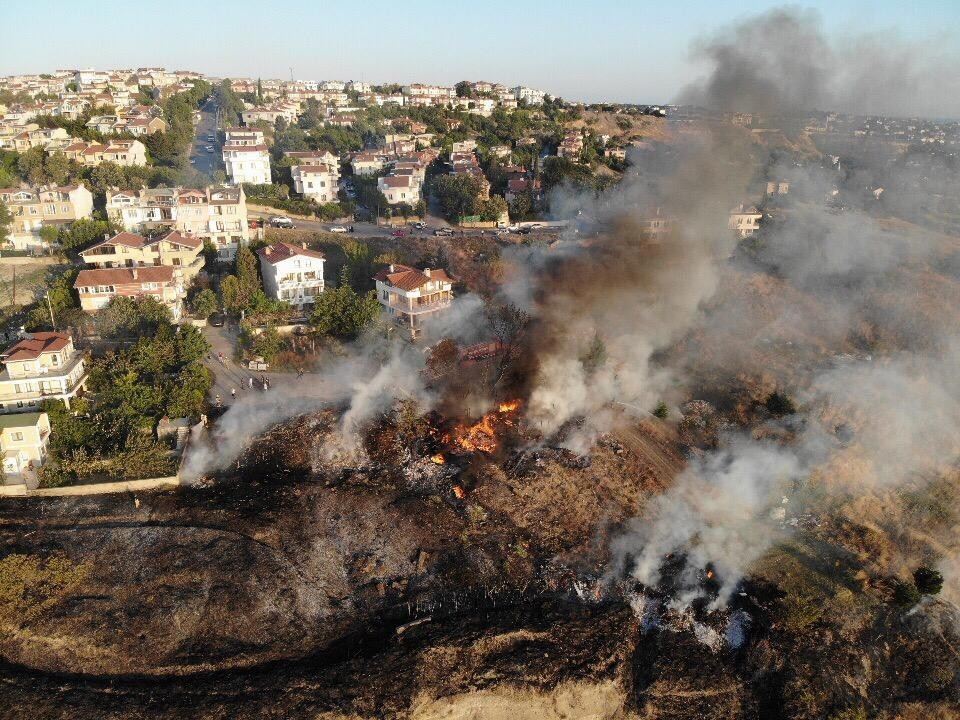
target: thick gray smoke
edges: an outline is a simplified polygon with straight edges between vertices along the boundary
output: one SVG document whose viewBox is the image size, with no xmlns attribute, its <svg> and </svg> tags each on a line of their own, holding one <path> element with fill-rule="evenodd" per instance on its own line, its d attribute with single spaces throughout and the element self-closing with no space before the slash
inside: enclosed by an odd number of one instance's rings
<svg viewBox="0 0 960 720">
<path fill-rule="evenodd" d="M 741 21 L 696 44 L 693 54 L 710 65 L 710 75 L 684 90 L 678 101 L 728 111 L 774 114 L 793 114 L 804 111 L 821 110 L 913 117 L 960 117 L 960 58 L 940 49 L 951 44 L 935 36 L 911 43 L 893 33 L 855 37 L 835 37 L 827 35 L 817 13 L 785 7 Z"/>
</svg>

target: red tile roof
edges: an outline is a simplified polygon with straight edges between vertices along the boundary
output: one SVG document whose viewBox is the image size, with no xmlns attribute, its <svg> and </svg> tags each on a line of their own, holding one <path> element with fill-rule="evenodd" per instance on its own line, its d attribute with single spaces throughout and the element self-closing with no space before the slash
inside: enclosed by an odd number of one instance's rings
<svg viewBox="0 0 960 720">
<path fill-rule="evenodd" d="M 444 269 L 432 269 L 429 276 L 423 271 L 407 266 L 394 264 L 375 274 L 374 279 L 405 291 L 412 291 L 430 282 L 437 281 L 453 282 Z"/>
<path fill-rule="evenodd" d="M 38 332 L 33 334 L 32 338 L 26 338 L 19 341 L 4 352 L 2 356 L 5 361 L 11 361 L 30 360 L 38 358 L 42 353 L 59 351 L 66 347 L 70 341 L 70 336 L 64 333 L 48 332 Z"/>
<path fill-rule="evenodd" d="M 272 264 L 276 264 L 282 261 L 298 256 L 304 256 L 323 260 L 326 257 L 321 252 L 286 243 L 281 242 L 258 249 L 257 253 L 262 260 Z"/>
<path fill-rule="evenodd" d="M 144 246 L 146 242 L 145 238 L 136 234 L 124 231 L 110 238 L 106 238 L 79 252 L 81 256 L 108 245 L 122 245 L 133 248 L 140 248 Z"/>
<path fill-rule="evenodd" d="M 84 270 L 80 271 L 74 284 L 74 288 L 88 287 L 102 285 L 112 285 L 116 286 L 123 285 L 140 284 L 148 282 L 170 283 L 173 279 L 173 268 L 169 266 L 146 266 L 135 268 L 119 268 Z"/>
</svg>

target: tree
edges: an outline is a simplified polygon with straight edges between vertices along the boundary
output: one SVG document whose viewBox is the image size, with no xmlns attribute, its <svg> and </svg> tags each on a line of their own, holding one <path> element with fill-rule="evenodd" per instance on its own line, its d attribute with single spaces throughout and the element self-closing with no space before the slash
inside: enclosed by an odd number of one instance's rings
<svg viewBox="0 0 960 720">
<path fill-rule="evenodd" d="M 660 401 L 655 408 L 652 413 L 656 417 L 659 419 L 664 420 L 668 417 L 669 409 L 666 403 L 662 401 Z"/>
<path fill-rule="evenodd" d="M 102 335 L 109 338 L 148 338 L 154 335 L 160 327 L 172 324 L 172 316 L 168 307 L 159 300 L 151 296 L 132 298 L 117 295 L 97 314 L 96 321 Z"/>
<path fill-rule="evenodd" d="M 487 199 L 477 203 L 476 211 L 480 216 L 481 220 L 489 222 L 497 221 L 508 212 L 508 206 L 506 200 L 500 196 L 495 195 Z"/>
<path fill-rule="evenodd" d="M 216 295 L 210 288 L 205 288 L 195 295 L 191 302 L 191 307 L 195 316 L 201 318 L 207 318 L 219 309 L 219 303 Z"/>
<path fill-rule="evenodd" d="M 43 225 L 40 230 L 40 238 L 47 244 L 53 244 L 58 240 L 59 234 L 59 227 L 52 225 Z"/>
<path fill-rule="evenodd" d="M 166 406 L 166 414 L 170 417 L 197 417 L 203 410 L 207 395 L 213 383 L 213 376 L 211 371 L 201 363 L 195 362 L 184 367 L 177 376 Z"/>
<path fill-rule="evenodd" d="M 920 593 L 931 595 L 939 594 L 943 586 L 943 576 L 939 571 L 925 566 L 920 566 L 913 574 L 915 586 Z"/>
<path fill-rule="evenodd" d="M 910 582 L 902 582 L 897 582 L 894 591 L 894 602 L 899 605 L 905 608 L 910 608 L 914 606 L 921 600 L 921 596 L 920 592 L 914 584 Z"/>
<path fill-rule="evenodd" d="M 248 328 L 245 333 L 244 343 L 253 355 L 263 357 L 266 362 L 272 363 L 283 348 L 283 340 L 275 326 L 270 323 L 258 333 L 251 328 Z"/>
<path fill-rule="evenodd" d="M 370 245 L 356 241 L 350 241 L 344 248 L 346 259 L 346 266 L 341 274 L 341 283 L 345 280 L 358 292 L 365 291 L 371 287 L 373 271 L 372 254 Z"/>
<path fill-rule="evenodd" d="M 473 89 L 470 82 L 463 80 L 455 84 L 455 90 L 458 97 L 468 98 L 473 97 Z"/>
<path fill-rule="evenodd" d="M 794 403 L 790 397 L 785 394 L 775 391 L 768 396 L 765 402 L 765 406 L 773 415 L 777 416 L 790 415 L 796 413 L 796 408 Z"/>
<path fill-rule="evenodd" d="M 465 216 L 474 215 L 480 190 L 480 183 L 478 179 L 469 174 L 459 174 L 457 175 L 441 175 L 434 180 L 433 187 L 433 192 L 438 201 L 442 213 L 449 221 L 456 221 Z"/>
<path fill-rule="evenodd" d="M 0 244 L 5 244 L 8 240 L 13 219 L 9 209 L 6 204 L 0 201 Z"/>
<path fill-rule="evenodd" d="M 373 323 L 380 315 L 380 306 L 374 291 L 360 294 L 356 293 L 350 285 L 345 273 L 341 280 L 340 286 L 334 289 L 327 289 L 317 298 L 311 318 L 311 323 L 318 333 L 343 340 L 355 339 L 367 327 Z"/>
<path fill-rule="evenodd" d="M 254 294 L 258 290 L 262 289 L 259 277 L 256 257 L 247 245 L 241 245 L 237 252 L 235 262 L 235 272 L 238 282 L 238 296 L 237 301 L 245 308 L 249 307 Z"/>
<path fill-rule="evenodd" d="M 118 165 L 112 162 L 103 162 L 92 170 L 90 176 L 90 183 L 94 192 L 101 195 L 105 195 L 108 190 L 113 187 L 122 187 L 125 183 L 126 177 L 122 168 Z M 162 135 L 162 133 L 155 133 L 155 135 Z"/>
<path fill-rule="evenodd" d="M 70 163 L 62 152 L 58 151 L 46 157 L 45 164 L 45 171 L 48 178 L 54 183 L 61 185 L 65 184 L 70 177 L 71 173 Z"/>
<path fill-rule="evenodd" d="M 246 304 L 241 300 L 240 283 L 236 276 L 229 275 L 220 282 L 220 295 L 221 303 L 225 310 L 231 314 L 238 315 L 246 308 Z"/>
</svg>

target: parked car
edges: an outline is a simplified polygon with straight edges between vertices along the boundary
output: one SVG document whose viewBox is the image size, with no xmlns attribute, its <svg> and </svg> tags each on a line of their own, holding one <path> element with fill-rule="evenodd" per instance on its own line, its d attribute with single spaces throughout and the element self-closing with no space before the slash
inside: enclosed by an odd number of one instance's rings
<svg viewBox="0 0 960 720">
<path fill-rule="evenodd" d="M 529 227 L 521 227 L 517 232 L 522 235 L 529 235 L 531 232 L 531 228 Z"/>
<path fill-rule="evenodd" d="M 423 222 L 418 222 L 413 225 L 413 227 L 419 230 L 423 230 L 427 228 L 427 225 Z"/>
<path fill-rule="evenodd" d="M 215 139 L 215 135 L 211 133 L 206 136 L 207 141 L 210 142 L 214 142 L 216 138 Z"/>
<path fill-rule="evenodd" d="M 515 224 L 513 225 L 508 226 L 507 230 L 512 233 L 517 232 L 520 230 L 520 226 Z"/>
<path fill-rule="evenodd" d="M 208 321 L 211 326 L 216 327 L 223 327 L 225 323 L 225 316 L 221 313 L 214 313 L 209 316 Z"/>
<path fill-rule="evenodd" d="M 294 229 L 295 225 L 289 217 L 281 216 L 277 216 L 270 219 L 270 225 L 275 228 L 290 229 Z"/>
<path fill-rule="evenodd" d="M 262 221 L 257 219 L 248 219 L 248 229 L 257 229 L 262 227 Z"/>
<path fill-rule="evenodd" d="M 215 152 L 215 148 L 211 145 L 207 145 L 205 148 L 206 152 L 210 153 L 214 153 Z"/>
<path fill-rule="evenodd" d="M 454 231 L 450 228 L 439 228 L 433 231 L 434 236 L 454 236 Z"/>
<path fill-rule="evenodd" d="M 329 232 L 336 233 L 348 233 L 348 228 L 341 225 L 336 225 L 338 226 L 333 226 L 329 228 Z"/>
<path fill-rule="evenodd" d="M 494 233 L 496 236 L 501 237 L 509 234 L 509 231 L 505 228 L 502 228 L 495 230 Z"/>
<path fill-rule="evenodd" d="M 409 233 L 409 232 L 403 229 L 398 229 L 391 232 L 391 236 L 395 237 L 400 238 L 406 237 Z"/>
</svg>

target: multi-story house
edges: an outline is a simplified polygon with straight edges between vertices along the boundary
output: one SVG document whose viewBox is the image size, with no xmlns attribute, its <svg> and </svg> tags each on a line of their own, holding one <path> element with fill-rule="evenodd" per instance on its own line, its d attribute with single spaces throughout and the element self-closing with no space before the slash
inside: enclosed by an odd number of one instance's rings
<svg viewBox="0 0 960 720">
<path fill-rule="evenodd" d="M 163 234 L 148 238 L 125 231 L 104 239 L 79 252 L 85 262 L 98 268 L 108 268 L 169 266 L 181 274 L 183 281 L 187 284 L 203 268 L 202 241 L 197 237 L 183 234 L 176 230 L 170 230 Z"/>
<path fill-rule="evenodd" d="M 581 133 L 567 133 L 557 148 L 557 156 L 576 161 L 580 159 L 584 144 Z"/>
<path fill-rule="evenodd" d="M 294 185 L 294 189 L 306 198 L 322 203 L 336 202 L 338 197 L 338 185 L 339 177 L 337 172 L 332 166 L 320 164 L 321 165 L 296 165 L 291 167 L 291 175 Z"/>
<path fill-rule="evenodd" d="M 53 142 L 69 139 L 69 136 L 66 130 L 62 128 L 41 128 L 37 127 L 34 129 L 25 129 L 21 132 L 13 136 L 11 149 L 21 153 L 25 152 L 34 147 L 41 147 L 46 148 Z"/>
<path fill-rule="evenodd" d="M 106 207 L 109 219 L 128 231 L 143 234 L 158 228 L 174 229 L 185 235 L 194 236 L 202 240 L 209 240 L 217 247 L 219 259 L 229 261 L 234 258 L 238 247 L 249 240 L 248 221 L 245 194 L 241 186 L 231 187 L 209 187 L 204 190 L 176 188 L 143 188 L 137 191 L 110 190 L 106 195 Z"/>
<path fill-rule="evenodd" d="M 513 88 L 514 95 L 517 101 L 525 101 L 529 105 L 539 105 L 543 103 L 546 95 L 544 91 L 522 86 L 518 86 Z"/>
<path fill-rule="evenodd" d="M 387 175 L 378 179 L 377 187 L 390 205 L 406 204 L 411 206 L 417 204 L 420 200 L 420 186 L 413 176 L 407 175 Z"/>
<path fill-rule="evenodd" d="M 244 133 L 234 132 L 232 136 L 237 142 L 231 141 L 231 133 L 228 133 L 222 152 L 225 169 L 228 178 L 232 183 L 239 185 L 243 183 L 260 184 L 271 184 L 270 158 L 267 146 L 262 143 L 254 143 L 255 133 Z"/>
<path fill-rule="evenodd" d="M 759 229 L 762 213 L 755 207 L 740 204 L 729 212 L 728 229 L 732 230 L 740 238 L 744 238 L 752 235 Z"/>
<path fill-rule="evenodd" d="M 354 175 L 365 176 L 374 175 L 383 170 L 389 160 L 384 154 L 371 152 L 358 152 L 352 157 L 350 162 Z"/>
<path fill-rule="evenodd" d="M 96 166 L 105 161 L 109 161 L 122 166 L 146 166 L 146 152 L 144 144 L 138 140 L 113 140 L 106 144 L 92 143 L 79 140 L 73 140 L 64 145 L 51 144 L 46 148 L 47 155 L 52 155 L 57 152 L 62 152 L 68 160 L 73 160 L 83 165 Z"/>
<path fill-rule="evenodd" d="M 300 308 L 314 303 L 316 299 L 324 290 L 324 255 L 320 252 L 308 249 L 305 243 L 300 246 L 284 243 L 278 243 L 258 249 L 264 288 L 268 296 L 281 300 Z"/>
<path fill-rule="evenodd" d="M 8 208 L 12 216 L 12 223 L 8 240 L 13 247 L 20 250 L 41 248 L 46 245 L 39 234 L 42 227 L 46 225 L 66 225 L 80 218 L 92 216 L 93 201 L 91 192 L 83 185 L 56 187 L 42 187 L 36 190 L 19 188 L 0 189 L 0 199 Z"/>
<path fill-rule="evenodd" d="M 33 490 L 36 480 L 36 470 L 46 462 L 48 455 L 48 446 L 51 429 L 48 413 L 43 412 L 25 413 L 0 416 L 0 451 L 3 457 L 3 479 L 0 484 L 9 485 L 25 485 Z"/>
<path fill-rule="evenodd" d="M 81 307 L 85 312 L 95 312 L 106 307 L 114 297 L 121 296 L 133 298 L 151 296 L 162 302 L 170 309 L 174 322 L 179 322 L 182 316 L 182 306 L 185 293 L 182 277 L 170 266 L 140 267 L 80 270 L 74 284 L 79 296 Z"/>
<path fill-rule="evenodd" d="M 71 399 L 85 390 L 87 376 L 85 359 L 75 348 L 70 334 L 54 332 L 37 332 L 25 336 L 0 355 L 4 368 L 0 373 L 0 412 L 5 413 L 23 412 L 38 408 L 43 400 L 53 399 L 60 400 L 69 408 Z"/>
<path fill-rule="evenodd" d="M 414 340 L 421 338 L 424 334 L 425 324 L 437 314 L 449 308 L 452 301 L 452 279 L 447 275 L 446 270 L 426 268 L 422 271 L 408 266 L 392 264 L 374 276 L 377 297 L 389 319 L 398 326 Z"/>
<path fill-rule="evenodd" d="M 225 144 L 243 146 L 251 146 L 264 145 L 266 141 L 263 130 L 256 128 L 230 127 L 224 129 L 225 139 Z"/>
</svg>

